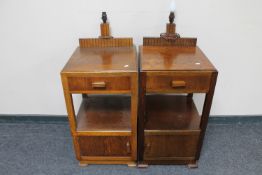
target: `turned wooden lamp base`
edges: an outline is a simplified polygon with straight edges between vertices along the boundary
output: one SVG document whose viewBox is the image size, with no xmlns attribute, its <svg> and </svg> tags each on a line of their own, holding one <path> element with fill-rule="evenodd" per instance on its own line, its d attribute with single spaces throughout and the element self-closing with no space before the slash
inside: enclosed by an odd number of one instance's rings
<svg viewBox="0 0 262 175">
<path fill-rule="evenodd" d="M 110 36 L 110 28 L 109 23 L 102 23 L 100 24 L 101 36 L 99 36 L 99 38 L 104 39 L 110 39 L 114 37 Z"/>
</svg>

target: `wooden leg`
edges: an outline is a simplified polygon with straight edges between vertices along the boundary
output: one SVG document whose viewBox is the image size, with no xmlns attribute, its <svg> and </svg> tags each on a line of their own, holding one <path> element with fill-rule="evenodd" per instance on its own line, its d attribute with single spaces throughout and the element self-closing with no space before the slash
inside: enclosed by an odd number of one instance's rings
<svg viewBox="0 0 262 175">
<path fill-rule="evenodd" d="M 210 111 L 213 97 L 214 92 L 216 83 L 217 76 L 217 72 L 216 72 L 212 73 L 212 74 L 210 86 L 209 92 L 206 95 L 204 103 L 202 115 L 200 125 L 201 132 L 200 133 L 198 145 L 196 156 L 197 161 L 199 159 L 201 150 L 203 143 L 204 138 L 207 125 Z"/>
<path fill-rule="evenodd" d="M 79 162 L 79 166 L 82 167 L 87 167 L 88 165 L 89 164 Z"/>
<path fill-rule="evenodd" d="M 131 134 L 132 132 L 131 139 L 131 149 L 132 147 L 131 156 L 133 160 L 136 160 L 137 158 L 137 143 L 138 137 L 137 139 L 137 134 L 138 112 L 138 105 L 139 101 L 138 96 L 139 98 L 138 91 L 138 74 L 136 73 L 134 74 L 132 74 L 131 85 L 132 83 L 131 90 L 131 125 Z M 127 166 L 131 166 L 133 165 L 129 165 Z"/>
<path fill-rule="evenodd" d="M 140 73 L 140 77 L 139 83 L 140 81 L 139 96 L 139 106 L 138 123 L 138 162 L 139 162 L 143 161 L 144 147 L 144 127 L 146 108 L 145 110 L 146 103 L 145 105 L 146 91 L 145 93 L 146 85 L 146 74 L 144 73 Z M 139 167 L 140 163 L 138 166 Z"/>
<path fill-rule="evenodd" d="M 195 162 L 189 163 L 188 166 L 187 164 L 188 168 L 198 168 L 198 161 L 193 161 Z"/>
</svg>

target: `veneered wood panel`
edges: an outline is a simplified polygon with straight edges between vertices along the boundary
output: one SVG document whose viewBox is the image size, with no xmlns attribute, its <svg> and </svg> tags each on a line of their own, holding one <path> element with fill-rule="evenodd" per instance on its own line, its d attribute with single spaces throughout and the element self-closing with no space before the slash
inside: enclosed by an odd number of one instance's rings
<svg viewBox="0 0 262 175">
<path fill-rule="evenodd" d="M 148 75 L 147 78 L 146 88 L 147 92 L 166 92 L 183 93 L 202 92 L 208 92 L 210 83 L 211 75 L 211 73 L 201 72 L 188 72 L 184 73 L 178 72 L 174 72 L 170 74 L 154 75 Z M 183 86 L 176 86 L 175 83 L 178 82 L 182 82 Z"/>
<path fill-rule="evenodd" d="M 155 135 L 149 135 L 145 136 L 145 144 L 144 159 L 155 157 L 157 159 L 166 159 L 169 157 L 194 157 L 196 153 L 199 135 L 200 130 L 199 132 L 192 132 L 192 134 L 186 135 L 180 134 L 182 135 L 159 135 L 153 136 Z"/>
<path fill-rule="evenodd" d="M 131 84 L 130 79 L 130 77 L 118 77 L 113 76 L 109 77 L 68 77 L 68 86 L 70 91 L 96 91 L 100 90 L 101 91 L 120 90 L 124 90 L 126 91 L 131 89 L 130 84 Z M 99 87 L 94 85 L 99 83 L 103 83 L 105 85 Z"/>
<path fill-rule="evenodd" d="M 215 71 L 215 68 L 205 55 L 201 50 L 199 47 L 185 47 L 165 46 L 167 47 L 159 46 L 140 46 L 140 57 L 141 71 L 178 71 L 176 70 L 185 71 Z"/>
<path fill-rule="evenodd" d="M 82 48 L 78 47 L 73 54 L 63 69 L 61 73 L 64 74 L 70 74 L 75 73 L 73 74 L 86 73 L 107 73 L 107 74 L 131 72 L 137 72 L 137 68 L 136 49 L 135 47 L 121 47 L 115 48 L 117 47 L 97 48 Z"/>
<path fill-rule="evenodd" d="M 110 136 L 101 136 L 95 137 L 89 136 L 91 137 L 84 136 L 86 137 L 78 137 L 81 155 L 82 156 L 114 156 L 119 157 L 124 156 L 122 157 L 130 156 L 131 154 L 131 148 L 130 139 L 129 137 L 117 136 L 118 137 Z"/>
</svg>

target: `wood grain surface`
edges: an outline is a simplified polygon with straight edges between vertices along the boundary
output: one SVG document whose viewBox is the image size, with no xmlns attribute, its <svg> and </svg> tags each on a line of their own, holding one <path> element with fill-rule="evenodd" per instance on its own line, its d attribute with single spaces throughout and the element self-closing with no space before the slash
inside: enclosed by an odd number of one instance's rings
<svg viewBox="0 0 262 175">
<path fill-rule="evenodd" d="M 130 105 L 131 100 L 130 96 L 122 95 L 115 96 L 97 95 L 90 95 L 88 98 L 83 100 L 77 115 L 77 131 L 79 132 L 92 131 L 96 132 L 101 131 L 107 132 L 109 131 L 113 132 L 122 131 L 127 131 L 131 132 L 131 120 L 130 111 L 131 103 Z"/>
<path fill-rule="evenodd" d="M 146 46 L 169 46 L 186 47 L 196 47 L 197 39 L 195 38 L 179 38 L 175 40 L 167 40 L 162 38 L 156 37 L 144 37 L 143 40 L 143 45 Z"/>
<path fill-rule="evenodd" d="M 180 70 L 187 71 L 206 70 L 204 71 L 211 70 L 211 71 L 215 70 L 214 66 L 212 64 L 201 50 L 199 47 L 174 47 L 152 46 L 140 46 L 141 71 L 161 71 Z"/>
<path fill-rule="evenodd" d="M 200 127 L 200 117 L 194 103 L 192 99 L 184 95 L 177 96 L 171 95 L 152 95 L 146 95 L 146 110 L 147 118 L 145 124 L 145 130 L 162 130 L 160 131 L 167 130 L 198 130 Z"/>
<path fill-rule="evenodd" d="M 112 73 L 117 72 L 115 73 L 128 72 L 137 72 L 136 47 L 132 47 L 110 48 L 80 48 L 78 47 L 73 54 L 65 66 L 61 73 L 64 74 L 75 73 L 73 74 L 82 73 Z"/>
<path fill-rule="evenodd" d="M 133 39 L 131 38 L 105 38 L 107 39 L 101 38 L 81 38 L 83 39 L 79 39 L 79 44 L 81 48 L 97 48 L 116 47 L 132 47 L 133 45 Z"/>
</svg>

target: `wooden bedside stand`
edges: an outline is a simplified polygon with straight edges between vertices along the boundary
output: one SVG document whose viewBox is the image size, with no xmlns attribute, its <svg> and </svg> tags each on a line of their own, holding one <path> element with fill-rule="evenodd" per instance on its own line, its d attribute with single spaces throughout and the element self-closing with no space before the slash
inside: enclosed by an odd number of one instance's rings
<svg viewBox="0 0 262 175">
<path fill-rule="evenodd" d="M 137 155 L 137 113 L 138 91 L 138 72 L 136 50 L 133 44 L 132 38 L 114 38 L 87 39 L 79 39 L 80 47 L 78 47 L 63 69 L 61 75 L 63 86 L 70 127 L 77 159 L 80 161 L 80 165 L 95 164 L 128 164 L 130 167 L 136 165 Z M 72 98 L 72 94 L 83 94 L 82 104 L 76 115 Z"/>
<path fill-rule="evenodd" d="M 144 38 L 144 46 L 140 46 L 140 108 L 138 136 L 139 166 L 147 166 L 147 164 L 187 164 L 191 167 L 197 167 L 197 161 L 199 158 L 207 124 L 216 82 L 217 75 L 217 71 L 200 49 L 196 45 L 196 39 L 179 39 L 173 43 L 160 38 Z M 206 93 L 205 98 L 202 115 L 200 116 L 194 103 L 193 97 L 193 93 Z"/>
</svg>

